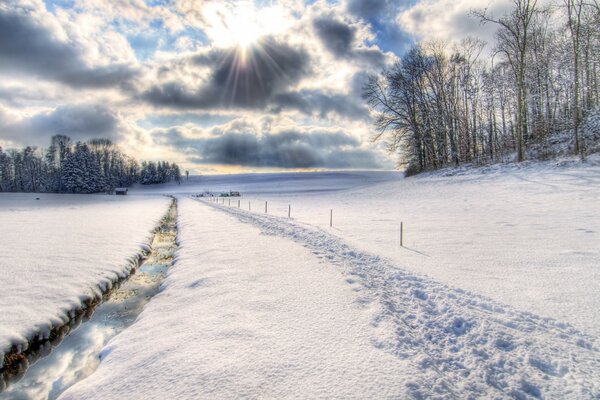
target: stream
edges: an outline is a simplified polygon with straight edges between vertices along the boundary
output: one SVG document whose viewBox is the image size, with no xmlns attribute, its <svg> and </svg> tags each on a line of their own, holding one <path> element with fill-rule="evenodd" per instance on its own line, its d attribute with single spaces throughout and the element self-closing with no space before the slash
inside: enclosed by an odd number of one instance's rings
<svg viewBox="0 0 600 400">
<path fill-rule="evenodd" d="M 87 310 L 79 319 L 71 321 L 71 326 L 64 338 L 59 338 L 45 344 L 39 353 L 24 362 L 18 373 L 0 375 L 0 400 L 24 400 L 55 399 L 69 387 L 92 374 L 100 363 L 99 354 L 101 350 L 112 338 L 132 324 L 150 299 L 160 291 L 160 285 L 173 261 L 176 246 L 176 219 L 177 213 L 176 204 L 174 201 L 167 214 L 161 221 L 160 225 L 153 238 L 150 251 L 140 267 L 126 280 L 119 286 L 111 291 L 106 300 L 93 309 Z"/>
</svg>

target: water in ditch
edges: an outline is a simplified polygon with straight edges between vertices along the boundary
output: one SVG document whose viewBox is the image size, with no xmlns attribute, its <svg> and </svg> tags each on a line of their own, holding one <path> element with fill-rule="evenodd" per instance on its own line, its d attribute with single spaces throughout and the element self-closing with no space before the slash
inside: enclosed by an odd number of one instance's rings
<svg viewBox="0 0 600 400">
<path fill-rule="evenodd" d="M 85 314 L 77 321 L 72 321 L 73 325 L 65 337 L 46 344 L 36 356 L 24 362 L 19 373 L 0 376 L 0 400 L 22 400 L 55 399 L 69 387 L 93 373 L 100 362 L 99 353 L 109 340 L 134 322 L 146 303 L 157 293 L 169 267 L 172 263 L 176 245 L 176 207 L 174 203 L 152 240 L 151 250 L 146 259 L 134 274 L 122 284 L 111 292 L 107 300 Z"/>
</svg>

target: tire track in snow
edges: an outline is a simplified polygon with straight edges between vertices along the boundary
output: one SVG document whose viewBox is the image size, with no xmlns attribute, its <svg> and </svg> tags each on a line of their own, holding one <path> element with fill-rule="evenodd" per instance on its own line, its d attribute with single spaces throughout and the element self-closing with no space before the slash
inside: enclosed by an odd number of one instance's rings
<svg viewBox="0 0 600 400">
<path fill-rule="evenodd" d="M 415 397 L 444 397 L 469 398 L 482 396 L 500 398 L 600 398 L 600 352 L 598 348 L 598 338 L 584 333 L 565 323 L 517 310 L 480 295 L 448 286 L 432 279 L 411 273 L 376 255 L 366 253 L 349 246 L 339 238 L 324 230 L 292 220 L 263 214 L 257 214 L 200 201 L 205 204 L 235 217 L 242 222 L 257 226 L 264 234 L 285 237 L 304 246 L 326 262 L 340 267 L 345 274 L 349 275 L 348 283 L 361 285 L 359 301 L 368 302 L 379 301 L 380 308 L 373 319 L 374 335 L 373 344 L 401 358 L 411 360 L 423 373 L 409 388 Z"/>
</svg>

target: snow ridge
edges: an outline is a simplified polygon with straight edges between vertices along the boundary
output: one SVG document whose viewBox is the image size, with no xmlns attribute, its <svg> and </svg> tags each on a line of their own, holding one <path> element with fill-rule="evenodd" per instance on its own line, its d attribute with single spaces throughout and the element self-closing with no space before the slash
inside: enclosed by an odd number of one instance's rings
<svg viewBox="0 0 600 400">
<path fill-rule="evenodd" d="M 207 205 L 234 216 L 242 222 L 257 226 L 264 234 L 284 237 L 301 244 L 328 263 L 340 267 L 348 277 L 346 282 L 356 286 L 356 291 L 360 293 L 359 301 L 367 303 L 379 302 L 379 310 L 372 322 L 374 329 L 373 344 L 403 359 L 407 359 L 422 372 L 408 388 L 415 397 L 453 398 L 496 397 L 533 398 L 600 398 L 600 354 L 597 337 L 582 332 L 565 323 L 517 310 L 480 295 L 452 287 L 425 277 L 411 273 L 394 265 L 386 259 L 351 248 L 339 238 L 324 230 L 292 220 L 203 202 Z"/>
</svg>

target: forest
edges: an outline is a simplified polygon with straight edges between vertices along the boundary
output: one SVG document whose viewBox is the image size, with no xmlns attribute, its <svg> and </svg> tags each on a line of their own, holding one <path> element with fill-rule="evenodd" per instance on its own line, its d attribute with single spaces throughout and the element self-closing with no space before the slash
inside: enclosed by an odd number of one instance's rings
<svg viewBox="0 0 600 400">
<path fill-rule="evenodd" d="M 471 17 L 483 24 L 492 24 L 496 29 L 494 43 L 486 43 L 476 38 L 468 38 L 454 44 L 443 41 L 418 42 L 392 67 L 377 76 L 371 76 L 363 91 L 363 96 L 374 114 L 376 132 L 372 141 L 384 141 L 390 152 L 398 153 L 408 174 L 454 165 L 544 159 L 573 153 L 582 159 L 599 148 L 600 134 L 598 127 L 600 56 L 600 8 L 598 0 L 557 0 L 553 5 L 536 0 L 512 0 L 512 9 L 504 15 L 495 15 L 487 9 L 471 10 Z"/>
<path fill-rule="evenodd" d="M 141 167 L 137 160 L 124 154 L 122 150 L 108 139 L 93 139 L 86 142 L 74 142 L 66 135 L 56 135 L 51 138 L 50 146 L 44 150 L 29 146 L 21 150 L 13 149 L 5 151 L 0 146 L 0 192 L 39 192 L 62 193 L 86 193 L 111 192 L 117 187 L 126 187 L 138 182 L 142 184 L 162 183 L 172 181 L 180 182 L 181 178 L 180 168 L 177 164 L 164 161 L 154 162 L 142 162 Z"/>
</svg>

